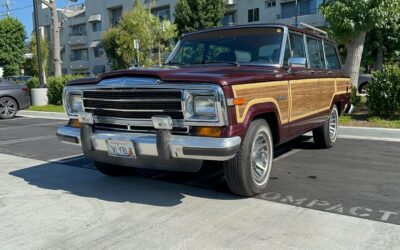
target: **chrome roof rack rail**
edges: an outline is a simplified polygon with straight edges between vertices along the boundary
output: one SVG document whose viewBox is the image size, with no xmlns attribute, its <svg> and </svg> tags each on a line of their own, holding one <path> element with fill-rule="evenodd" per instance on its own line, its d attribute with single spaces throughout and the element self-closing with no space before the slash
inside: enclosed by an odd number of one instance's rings
<svg viewBox="0 0 400 250">
<path fill-rule="evenodd" d="M 323 35 L 328 38 L 328 33 L 325 31 L 320 29 L 308 24 L 301 22 L 300 21 L 299 26 L 302 26 L 313 31 L 314 33 L 318 34 Z"/>
</svg>

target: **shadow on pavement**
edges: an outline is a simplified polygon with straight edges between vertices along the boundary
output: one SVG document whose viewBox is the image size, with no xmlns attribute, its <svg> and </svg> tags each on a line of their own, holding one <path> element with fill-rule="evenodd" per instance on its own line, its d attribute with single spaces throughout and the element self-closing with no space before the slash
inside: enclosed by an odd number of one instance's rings
<svg viewBox="0 0 400 250">
<path fill-rule="evenodd" d="M 96 198 L 101 200 L 115 202 L 128 202 L 167 207 L 179 205 L 185 196 L 192 196 L 210 199 L 229 200 L 241 199 L 239 197 L 226 193 L 217 192 L 213 190 L 203 189 L 172 183 L 165 182 L 143 178 L 133 176 L 129 176 L 114 178 L 105 176 L 96 171 L 79 168 L 73 168 L 69 166 L 52 163 L 50 163 L 10 172 L 10 175 L 24 179 L 28 183 L 41 188 L 53 190 L 62 190 L 68 193 L 84 197 Z"/>
</svg>

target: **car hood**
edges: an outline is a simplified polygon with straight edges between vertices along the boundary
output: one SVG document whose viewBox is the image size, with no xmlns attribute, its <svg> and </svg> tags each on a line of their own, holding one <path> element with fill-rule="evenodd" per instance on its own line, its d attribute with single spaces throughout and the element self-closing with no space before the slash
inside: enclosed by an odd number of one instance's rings
<svg viewBox="0 0 400 250">
<path fill-rule="evenodd" d="M 96 78 L 90 78 L 75 80 L 69 83 L 69 85 L 77 85 L 96 84 L 105 79 L 108 79 L 122 77 L 143 77 L 154 78 L 167 83 L 215 83 L 222 86 L 245 83 L 269 81 L 276 80 L 276 74 L 280 73 L 279 68 L 262 66 L 238 66 L 216 67 L 211 67 L 206 65 L 201 67 L 170 68 L 166 67 L 162 68 L 149 68 L 151 69 L 140 68 L 125 70 L 114 71 L 103 74 Z"/>
</svg>

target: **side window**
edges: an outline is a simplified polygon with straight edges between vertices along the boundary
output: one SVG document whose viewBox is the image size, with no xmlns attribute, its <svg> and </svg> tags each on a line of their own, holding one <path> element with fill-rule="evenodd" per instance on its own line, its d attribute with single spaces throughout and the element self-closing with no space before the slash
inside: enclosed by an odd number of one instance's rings
<svg viewBox="0 0 400 250">
<path fill-rule="evenodd" d="M 325 43 L 325 49 L 327 64 L 327 68 L 330 69 L 341 69 L 341 67 L 337 52 L 334 46 L 333 46 L 329 44 Z"/>
<path fill-rule="evenodd" d="M 289 40 L 289 38 L 286 43 L 285 49 L 284 60 L 283 64 L 284 66 L 288 66 L 288 61 L 291 56 L 292 58 L 290 45 Z"/>
<path fill-rule="evenodd" d="M 310 67 L 313 68 L 325 68 L 325 63 L 322 46 L 322 42 L 318 40 L 311 38 L 308 37 L 307 40 L 307 46 L 309 58 Z"/>
<path fill-rule="evenodd" d="M 306 58 L 306 56 L 304 44 L 304 36 L 291 33 L 290 33 L 291 51 L 291 56 L 294 57 L 299 57 Z"/>
</svg>

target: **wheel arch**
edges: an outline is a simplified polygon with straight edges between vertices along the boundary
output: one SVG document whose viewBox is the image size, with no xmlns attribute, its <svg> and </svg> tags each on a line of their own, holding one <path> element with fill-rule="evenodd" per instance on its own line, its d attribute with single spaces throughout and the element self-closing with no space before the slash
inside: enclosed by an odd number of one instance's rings
<svg viewBox="0 0 400 250">
<path fill-rule="evenodd" d="M 269 125 L 273 136 L 274 144 L 276 144 L 280 142 L 281 136 L 280 127 L 281 129 L 281 118 L 278 109 L 274 103 L 270 102 L 265 102 L 267 103 L 262 103 L 253 105 L 249 110 L 245 118 L 244 123 L 246 127 L 246 131 L 249 127 L 251 122 L 258 119 L 264 119 Z"/>
<path fill-rule="evenodd" d="M 10 95 L 0 95 L 0 99 L 3 98 L 7 97 L 12 99 L 16 102 L 17 106 L 18 111 L 20 107 L 20 105 L 17 99 L 14 97 Z"/>
</svg>

